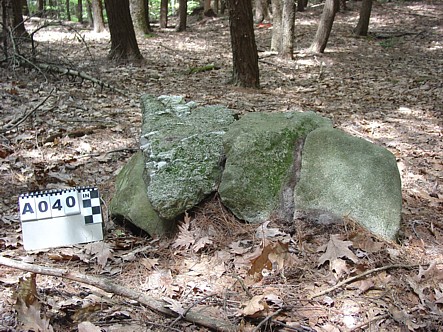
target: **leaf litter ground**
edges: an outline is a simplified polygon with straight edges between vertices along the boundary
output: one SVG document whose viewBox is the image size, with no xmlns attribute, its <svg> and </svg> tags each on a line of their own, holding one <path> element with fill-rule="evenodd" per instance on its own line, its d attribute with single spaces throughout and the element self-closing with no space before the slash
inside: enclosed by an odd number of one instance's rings
<svg viewBox="0 0 443 332">
<path fill-rule="evenodd" d="M 228 21 L 222 17 L 202 24 L 191 22 L 187 32 L 177 33 L 172 29 L 156 30 L 154 36 L 138 40 L 146 63 L 117 65 L 106 60 L 110 36 L 76 28 L 82 38 L 64 27 L 50 26 L 37 33 L 39 59 L 88 73 L 126 92 L 126 96 L 95 86 L 91 82 L 31 69 L 4 68 L 0 74 L 2 127 L 29 112 L 49 96 L 50 97 L 21 124 L 0 134 L 1 220 L 0 244 L 4 257 L 101 276 L 164 300 L 173 311 L 182 314 L 189 308 L 203 308 L 215 316 L 232 321 L 243 331 L 381 331 L 385 330 L 442 331 L 443 295 L 442 115 L 443 103 L 443 25 L 443 4 L 436 1 L 374 4 L 369 38 L 356 38 L 351 34 L 358 18 L 358 3 L 349 3 L 350 11 L 338 14 L 325 55 L 310 55 L 303 52 L 313 37 L 321 8 L 317 7 L 296 15 L 296 51 L 294 61 L 281 60 L 269 51 L 271 30 L 256 28 L 262 89 L 257 91 L 228 85 L 231 67 Z M 140 123 L 139 97 L 144 93 L 182 95 L 201 104 L 223 104 L 239 112 L 314 111 L 333 120 L 338 128 L 386 147 L 397 157 L 402 176 L 404 205 L 399 243 L 387 243 L 373 237 L 345 218 L 343 224 L 321 225 L 307 221 L 301 216 L 292 225 L 274 221 L 261 225 L 245 225 L 236 220 L 215 196 L 183 217 L 176 235 L 170 239 L 152 239 L 127 225 L 116 224 L 108 218 L 106 206 L 113 194 L 115 175 L 137 148 Z M 58 331 L 78 329 L 95 332 L 98 326 L 107 331 L 205 331 L 201 327 L 153 313 L 133 301 L 104 292 L 97 288 L 60 278 L 39 275 L 24 277 L 26 273 L 0 266 L 0 330 L 11 331 L 29 328 Z M 97 185 L 104 199 L 105 242 L 28 253 L 23 250 L 17 211 L 17 195 L 28 191 L 82 185 Z M 190 74 L 191 70 L 211 64 L 220 69 Z M 36 28 L 42 21 L 31 20 L 27 30 Z"/>
</svg>

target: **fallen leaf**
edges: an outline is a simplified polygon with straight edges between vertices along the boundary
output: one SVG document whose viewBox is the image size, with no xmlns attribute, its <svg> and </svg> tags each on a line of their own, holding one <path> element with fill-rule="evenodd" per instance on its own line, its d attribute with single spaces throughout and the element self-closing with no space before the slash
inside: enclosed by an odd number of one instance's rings
<svg viewBox="0 0 443 332">
<path fill-rule="evenodd" d="M 328 243 L 318 248 L 318 251 L 325 251 L 325 253 L 319 258 L 319 262 L 318 266 L 323 265 L 327 260 L 331 264 L 335 259 L 344 257 L 349 259 L 356 263 L 358 260 L 358 258 L 348 247 L 352 245 L 352 241 L 344 241 L 340 239 L 340 235 L 335 234 L 331 235 Z"/>
<path fill-rule="evenodd" d="M 101 328 L 88 321 L 85 321 L 78 324 L 78 332 L 101 332 Z"/>
<path fill-rule="evenodd" d="M 271 238 L 275 237 L 279 235 L 286 235 L 286 233 L 282 232 L 277 228 L 268 228 L 268 226 L 271 221 L 266 221 L 257 228 L 256 231 L 255 236 L 260 239 Z"/>
<path fill-rule="evenodd" d="M 245 307 L 241 310 L 241 314 L 245 316 L 259 317 L 264 315 L 264 311 L 268 309 L 266 302 L 263 295 L 256 295 L 249 300 L 241 304 Z"/>
<path fill-rule="evenodd" d="M 202 249 L 207 245 L 209 245 L 213 243 L 213 241 L 207 236 L 205 236 L 201 238 L 197 240 L 197 241 L 193 246 L 192 248 L 194 252 L 197 252 Z"/>
<path fill-rule="evenodd" d="M 173 299 L 166 297 L 161 298 L 166 302 L 168 303 L 168 304 L 164 306 L 170 309 L 175 312 L 181 316 L 184 315 L 185 311 L 186 311 L 183 307 L 181 303 Z"/>
</svg>

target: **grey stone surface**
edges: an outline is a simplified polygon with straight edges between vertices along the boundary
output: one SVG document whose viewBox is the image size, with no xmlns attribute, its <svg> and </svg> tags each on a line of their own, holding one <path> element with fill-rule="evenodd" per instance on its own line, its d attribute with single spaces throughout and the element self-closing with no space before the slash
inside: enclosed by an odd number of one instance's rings
<svg viewBox="0 0 443 332">
<path fill-rule="evenodd" d="M 297 142 L 302 140 L 310 131 L 323 126 L 332 126 L 330 121 L 311 112 L 300 113 L 290 112 L 286 113 L 250 113 L 245 115 L 239 120 L 231 125 L 230 129 L 224 137 L 224 143 L 226 158 L 226 163 L 219 189 L 220 196 L 224 204 L 239 218 L 252 223 L 259 223 L 266 220 L 282 206 L 282 196 L 289 197 L 289 201 L 293 202 L 292 188 L 286 184 L 291 182 L 294 158 L 296 154 Z M 290 195 L 286 192 L 285 188 L 289 191 Z M 285 208 L 290 210 L 291 206 Z"/>
<path fill-rule="evenodd" d="M 142 109 L 143 119 L 141 139 L 141 148 L 144 153 L 146 164 L 145 181 L 147 185 L 147 195 L 152 205 L 162 218 L 171 220 L 193 207 L 206 197 L 217 189 L 222 173 L 222 155 L 223 151 L 222 138 L 230 125 L 235 119 L 232 111 L 223 106 L 210 106 L 198 107 L 193 103 L 185 103 L 182 97 L 166 96 L 156 97 L 145 95 L 142 99 Z"/>
<path fill-rule="evenodd" d="M 116 192 L 111 201 L 109 209 L 110 213 L 113 217 L 126 219 L 152 236 L 159 235 L 165 235 L 173 230 L 175 223 L 160 218 L 150 203 L 146 191 L 146 186 L 143 180 L 143 174 L 145 167 L 143 153 L 140 151 L 133 156 L 120 172 L 116 180 Z"/>
<path fill-rule="evenodd" d="M 320 128 L 310 133 L 306 139 L 302 156 L 302 163 L 300 179 L 295 188 L 294 200 L 296 209 L 322 212 L 329 211 L 339 217 L 347 216 L 359 223 L 374 233 L 385 238 L 393 240 L 396 236 L 400 226 L 402 200 L 400 176 L 394 155 L 387 150 L 362 139 L 353 137 L 339 130 L 330 128 Z"/>
</svg>

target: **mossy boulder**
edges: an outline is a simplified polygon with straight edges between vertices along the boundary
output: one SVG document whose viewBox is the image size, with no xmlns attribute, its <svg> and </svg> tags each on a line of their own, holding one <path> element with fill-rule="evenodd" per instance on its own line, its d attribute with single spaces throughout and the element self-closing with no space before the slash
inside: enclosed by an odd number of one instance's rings
<svg viewBox="0 0 443 332">
<path fill-rule="evenodd" d="M 331 213 L 339 217 L 349 217 L 381 237 L 394 240 L 400 227 L 402 201 L 401 186 L 401 180 L 394 155 L 385 149 L 360 138 L 353 137 L 339 130 L 330 128 L 320 128 L 310 133 L 306 139 L 302 155 L 300 179 L 295 188 L 294 200 L 296 209 L 304 211 L 310 211 L 317 214 Z"/>
<path fill-rule="evenodd" d="M 146 190 L 146 186 L 143 180 L 143 173 L 145 170 L 145 163 L 143 153 L 140 151 L 135 154 L 123 168 L 118 175 L 116 181 L 116 193 L 111 201 L 109 209 L 111 215 L 116 218 L 123 218 L 129 221 L 152 236 L 156 236 L 164 235 L 172 231 L 175 225 L 173 222 L 167 221 L 159 217 L 158 213 L 154 210 L 148 198 Z"/>
<path fill-rule="evenodd" d="M 235 119 L 232 111 L 221 105 L 199 107 L 194 103 L 186 103 L 182 97 L 164 96 L 157 98 L 146 94 L 142 99 L 142 109 L 143 119 L 141 141 L 141 148 L 145 156 L 146 168 L 144 180 L 147 186 L 147 195 L 150 202 L 161 218 L 171 220 L 193 207 L 217 189 L 222 173 L 222 157 L 223 150 L 222 139 L 231 124 Z"/>
<path fill-rule="evenodd" d="M 292 192 L 291 184 L 294 180 L 292 174 L 295 157 L 298 153 L 297 149 L 308 133 L 317 128 L 325 126 L 329 127 L 333 126 L 330 121 L 311 112 L 300 113 L 296 112 L 288 112 L 286 113 L 250 113 L 245 115 L 239 120 L 232 124 L 223 139 L 226 158 L 226 164 L 218 191 L 222 201 L 237 217 L 252 223 L 259 223 L 269 219 L 273 213 L 279 213 L 279 209 L 285 204 L 285 188 Z M 286 207 L 289 211 L 292 207 Z M 292 194 L 289 199 L 292 201 Z"/>
</svg>

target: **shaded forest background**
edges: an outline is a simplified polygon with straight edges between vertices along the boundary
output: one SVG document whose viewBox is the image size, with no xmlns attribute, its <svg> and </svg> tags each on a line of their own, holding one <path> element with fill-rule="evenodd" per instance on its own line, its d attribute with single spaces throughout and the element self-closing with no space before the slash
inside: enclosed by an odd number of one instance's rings
<svg viewBox="0 0 443 332">
<path fill-rule="evenodd" d="M 245 331 L 381 331 L 440 331 L 443 306 L 442 106 L 443 102 L 443 4 L 438 1 L 374 2 L 368 38 L 353 35 L 361 2 L 347 2 L 348 11 L 337 13 L 325 54 L 305 53 L 314 37 L 322 10 L 321 4 L 308 6 L 306 11 L 295 15 L 294 59 L 282 59 L 270 52 L 271 26 L 267 24 L 254 25 L 260 75 L 260 89 L 243 88 L 230 85 L 232 62 L 228 18 L 224 16 L 201 20 L 189 20 L 186 32 L 175 32 L 175 17 L 171 17 L 167 28 L 154 27 L 153 33 L 137 39 L 144 62 L 119 64 L 108 59 L 110 40 L 108 32 L 95 33 L 81 24 L 33 17 L 25 22 L 26 31 L 34 33 L 38 58 L 46 63 L 82 72 L 116 88 L 112 89 L 76 75 L 65 75 L 31 67 L 25 68 L 11 61 L 2 61 L 0 76 L 0 179 L 0 246 L 3 256 L 47 266 L 61 267 L 91 275 L 97 275 L 169 301 L 176 312 L 190 308 L 211 308 L 211 314 L 229 321 Z M 387 243 L 371 237 L 352 223 L 328 226 L 312 225 L 300 219 L 295 226 L 271 224 L 266 227 L 266 241 L 257 236 L 257 226 L 243 225 L 222 208 L 215 197 L 184 217 L 178 233 L 172 239 L 154 239 L 108 219 L 106 207 L 113 194 L 115 176 L 137 148 L 141 121 L 139 99 L 143 93 L 181 95 L 200 104 L 224 104 L 241 114 L 248 112 L 314 111 L 333 120 L 336 127 L 388 148 L 397 158 L 402 177 L 404 201 L 401 232 L 398 243 Z M 27 253 L 22 248 L 17 207 L 17 195 L 28 191 L 96 184 L 102 195 L 106 227 L 105 240 L 100 248 L 85 245 Z M 87 321 L 108 331 L 207 330 L 181 319 L 177 321 L 152 312 L 136 303 L 63 278 L 38 275 L 36 285 L 41 320 L 58 331 L 74 330 Z M 2 266 L 0 270 L 0 330 L 19 330 L 25 316 L 31 316 L 18 301 L 19 278 L 26 273 Z M 271 271 L 257 280 L 250 277 L 264 248 L 277 251 L 278 243 L 288 243 L 284 256 L 279 256 L 286 271 Z M 359 259 L 356 263 L 348 257 L 321 265 L 322 247 L 336 240 L 347 242 Z M 348 283 L 324 295 L 312 298 L 315 294 L 349 278 L 382 266 L 387 268 Z"/>
</svg>

